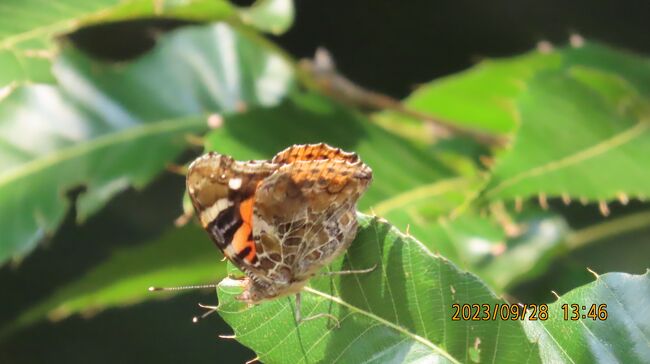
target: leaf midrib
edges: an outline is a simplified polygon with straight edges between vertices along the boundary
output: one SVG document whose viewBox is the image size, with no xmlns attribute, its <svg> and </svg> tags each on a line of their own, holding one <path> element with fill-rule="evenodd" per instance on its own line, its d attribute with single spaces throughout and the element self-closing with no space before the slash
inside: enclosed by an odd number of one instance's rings
<svg viewBox="0 0 650 364">
<path fill-rule="evenodd" d="M 138 126 L 124 129 L 95 138 L 60 149 L 43 157 L 34 159 L 15 168 L 11 169 L 6 173 L 0 176 L 0 189 L 14 181 L 21 178 L 38 172 L 50 167 L 89 153 L 95 150 L 112 145 L 118 144 L 143 137 L 185 128 L 202 125 L 205 118 L 196 116 L 194 117 L 186 117 L 158 122 L 142 124 Z"/>
<path fill-rule="evenodd" d="M 341 298 L 333 296 L 307 286 L 303 288 L 303 290 L 326 299 L 345 307 L 355 312 L 363 315 L 381 324 L 391 328 L 412 339 L 421 343 L 430 348 L 435 352 L 452 362 L 460 364 L 460 362 L 454 358 L 448 353 L 430 341 L 406 329 L 380 317 L 370 312 L 361 309 L 342 300 Z"/>
<path fill-rule="evenodd" d="M 512 177 L 504 180 L 486 192 L 485 197 L 492 197 L 501 191 L 523 180 L 568 167 L 599 156 L 609 151 L 622 146 L 637 138 L 649 129 L 650 125 L 650 120 L 640 120 L 636 125 L 621 132 L 616 134 L 609 138 L 584 149 L 580 150 L 556 160 L 551 161 L 545 164 L 531 168 Z"/>
</svg>

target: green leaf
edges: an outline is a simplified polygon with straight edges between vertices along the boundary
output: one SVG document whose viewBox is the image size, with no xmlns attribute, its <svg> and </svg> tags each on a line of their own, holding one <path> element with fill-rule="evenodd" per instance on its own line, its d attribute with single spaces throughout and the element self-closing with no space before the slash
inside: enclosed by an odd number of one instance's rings
<svg viewBox="0 0 650 364">
<path fill-rule="evenodd" d="M 528 213 L 527 216 L 517 216 L 517 220 L 510 222 L 511 228 L 519 230 L 508 236 L 503 227 L 490 219 L 473 214 L 468 214 L 451 221 L 442 221 L 431 230 L 438 235 L 431 245 L 460 266 L 476 274 L 499 293 L 516 283 L 543 273 L 549 262 L 550 258 L 556 256 L 561 250 L 567 230 L 566 222 L 560 216 L 538 213 Z"/>
<path fill-rule="evenodd" d="M 589 43 L 579 48 L 566 47 L 544 53 L 534 52 L 509 59 L 485 61 L 470 70 L 434 81 L 422 87 L 404 100 L 404 105 L 417 112 L 436 116 L 466 126 L 502 133 L 512 133 L 513 144 L 498 154 L 484 195 L 487 201 L 523 199 L 538 195 L 549 197 L 579 198 L 590 201 L 607 201 L 617 197 L 625 200 L 636 197 L 642 199 L 650 194 L 645 156 L 650 152 L 648 140 L 650 125 L 650 62 L 644 58 L 596 44 Z M 400 133 L 409 133 L 411 139 L 427 141 L 411 135 L 430 135 L 422 123 L 391 113 L 381 113 L 376 118 L 385 126 Z"/>
<path fill-rule="evenodd" d="M 445 216 L 441 211 L 450 211 L 463 202 L 477 188 L 467 178 L 444 180 L 403 193 L 374 206 L 373 211 L 380 216 L 384 217 L 401 230 L 407 229 L 410 234 L 422 241 L 431 250 L 442 255 L 460 267 L 477 275 L 499 294 L 515 284 L 543 273 L 553 259 L 566 248 L 565 242 L 569 229 L 563 218 L 555 214 L 539 211 L 532 207 L 523 213 L 512 216 L 503 216 L 507 221 L 499 221 L 493 216 L 480 216 L 471 209 L 451 218 Z"/>
<path fill-rule="evenodd" d="M 142 18 L 163 17 L 195 21 L 224 20 L 239 17 L 246 23 L 263 30 L 279 33 L 287 30 L 293 20 L 293 4 L 291 0 L 260 0 L 250 8 L 235 8 L 227 0 L 198 0 L 176 1 L 126 0 L 10 0 L 2 2 L 2 10 L 5 18 L 0 27 L 0 87 L 10 84 L 15 86 L 26 81 L 39 82 L 52 82 L 56 80 L 49 72 L 52 61 L 59 49 L 53 40 L 58 35 L 72 32 L 82 27 L 94 24 Z"/>
<path fill-rule="evenodd" d="M 502 228 L 493 222 L 476 217 L 462 217 L 457 221 L 443 224 L 437 219 L 448 214 L 476 194 L 483 185 L 483 178 L 476 175 L 459 176 L 439 154 L 434 155 L 386 132 L 344 107 L 316 95 L 298 93 L 276 108 L 254 110 L 227 118 L 223 128 L 211 131 L 206 138 L 206 150 L 213 150 L 233 156 L 238 159 L 265 159 L 292 144 L 324 141 L 343 149 L 357 152 L 373 170 L 373 183 L 360 202 L 360 208 L 383 217 L 402 229 L 408 229 L 414 237 L 430 243 L 429 247 L 493 284 L 498 293 L 520 279 L 541 273 L 559 247 L 566 230 L 563 220 L 545 215 L 532 217 L 520 222 L 525 233 L 515 239 L 506 239 Z M 497 260 L 494 251 L 471 252 L 470 240 L 474 237 L 503 247 Z M 512 265 L 508 275 L 495 269 L 499 261 Z M 487 230 L 498 235 L 492 238 L 481 235 Z"/>
<path fill-rule="evenodd" d="M 448 238 L 456 239 L 455 244 L 464 254 L 472 264 L 466 268 L 481 278 L 493 289 L 498 292 L 503 292 L 520 282 L 536 277 L 544 273 L 556 257 L 566 250 L 566 241 L 569 229 L 565 220 L 557 214 L 541 212 L 531 208 L 529 211 L 515 217 L 511 224 L 514 229 L 518 230 L 509 237 L 501 226 L 496 230 L 493 222 L 482 219 L 477 216 L 464 216 L 448 224 L 445 228 Z M 480 226 L 486 229 L 493 229 L 493 233 L 498 233 L 500 238 L 493 241 L 488 233 L 481 233 Z"/>
<path fill-rule="evenodd" d="M 39 85 L 19 87 L 0 103 L 0 206 L 0 229 L 4 232 L 0 244 L 0 263 L 28 252 L 45 236 L 55 229 L 70 205 L 64 193 L 72 187 L 83 185 L 85 189 L 78 202 L 78 219 L 82 220 L 100 208 L 111 196 L 131 185 L 140 188 L 153 178 L 185 148 L 185 134 L 207 130 L 207 113 L 232 112 L 242 108 L 276 104 L 291 86 L 291 68 L 281 57 L 261 47 L 255 42 L 238 34 L 224 24 L 183 29 L 163 39 L 154 51 L 131 64 L 115 66 L 94 62 L 70 48 L 54 65 L 59 87 Z"/>
<path fill-rule="evenodd" d="M 528 83 L 536 78 L 540 73 L 554 70 L 565 71 L 582 67 L 612 74 L 623 79 L 646 95 L 650 93 L 650 74 L 648 70 L 648 61 L 636 55 L 617 50 L 595 43 L 587 43 L 580 47 L 565 47 L 543 52 L 533 51 L 523 55 L 509 58 L 486 60 L 463 72 L 440 78 L 425 84 L 403 100 L 403 104 L 409 109 L 421 114 L 430 115 L 461 125 L 498 133 L 510 133 L 515 132 L 520 120 L 517 99 L 527 91 Z M 422 142 L 431 142 L 431 132 L 422 121 L 393 112 L 380 112 L 375 117 L 380 123 L 397 133 Z"/>
<path fill-rule="evenodd" d="M 0 331 L 0 336 L 5 336 L 17 329 L 23 328 L 47 317 L 51 320 L 60 320 L 76 313 L 87 315 L 96 313 L 108 307 L 123 306 L 137 303 L 147 299 L 169 297 L 168 293 L 152 293 L 146 289 L 151 286 L 175 286 L 201 284 L 216 282 L 225 276 L 225 262 L 219 262 L 219 256 L 212 244 L 198 244 L 206 239 L 206 233 L 195 224 L 190 224 L 180 229 L 169 231 L 159 238 L 136 246 L 117 249 L 102 263 L 94 267 L 78 279 L 70 282 L 56 290 L 53 295 L 34 306 L 30 307 L 16 318 L 8 327 L 3 327 Z"/>
<path fill-rule="evenodd" d="M 293 0 L 258 0 L 250 8 L 239 8 L 239 16 L 244 23 L 249 24 L 258 29 L 275 34 L 280 34 L 286 31 L 292 25 L 294 16 L 294 9 Z"/>
<path fill-rule="evenodd" d="M 223 126 L 213 130 L 206 136 L 206 148 L 230 154 L 240 159 L 257 158 L 268 158 L 287 146 L 296 143 L 314 142 L 323 140 L 350 150 L 357 151 L 374 168 L 375 180 L 369 196 L 361 204 L 366 208 L 374 204 L 380 209 L 384 206 L 396 206 L 386 197 L 403 190 L 409 190 L 422 184 L 451 176 L 452 172 L 433 156 L 372 124 L 365 118 L 340 105 L 318 95 L 294 93 L 293 97 L 273 108 L 255 108 L 241 114 L 226 114 Z M 117 78 L 117 74 L 105 70 L 101 72 L 94 71 L 94 84 L 104 90 L 116 90 L 127 81 Z M 85 310 L 84 305 L 89 304 L 88 310 L 95 310 L 98 306 L 80 296 L 64 294 L 56 294 L 78 304 L 65 303 L 68 313 Z M 62 305 L 61 299 L 51 299 L 28 312 L 35 317 L 43 313 L 43 307 L 50 310 Z M 128 304 L 133 299 L 126 291 L 111 297 L 111 302 L 102 302 L 107 306 Z M 109 290 L 113 282 L 109 281 L 105 284 L 95 281 L 97 291 Z M 157 112 L 167 107 L 167 103 L 161 102 L 150 107 Z M 442 214 L 453 208 L 455 204 L 445 204 L 438 212 Z M 142 93 L 135 84 L 128 87 L 134 96 Z M 386 147 L 393 151 L 394 155 L 385 155 L 380 151 Z M 416 174 L 404 169 L 405 164 L 420 171 Z M 178 256 L 178 264 L 186 264 L 184 256 Z M 122 252 L 140 256 L 135 249 Z M 83 69 L 96 69 L 88 63 Z M 136 106 L 142 107 L 147 102 L 140 101 Z M 166 266 L 162 262 L 159 270 L 164 271 Z M 138 67 L 140 74 L 148 68 Z M 168 282 L 174 286 L 184 282 Z M 153 79 L 162 84 L 167 80 Z M 227 107 L 237 107 L 233 102 Z M 172 249 L 170 245 L 159 248 Z M 153 85 L 149 89 L 155 90 L 157 86 Z M 200 240 L 209 240 L 204 235 Z M 107 261 L 109 268 L 114 263 Z M 188 92 L 182 89 L 178 92 Z M 185 203 L 190 203 L 186 197 Z"/>
<path fill-rule="evenodd" d="M 361 157 L 373 170 L 373 183 L 360 202 L 360 208 L 364 209 L 397 194 L 437 180 L 454 176 L 453 171 L 435 156 L 385 131 L 354 111 L 316 94 L 304 94 L 296 92 L 287 100 L 275 108 L 259 109 L 227 117 L 223 127 L 212 131 L 206 137 L 206 150 L 213 150 L 230 155 L 240 160 L 253 159 L 269 159 L 278 152 L 293 144 L 325 142 L 344 150 L 357 152 Z"/>
<path fill-rule="evenodd" d="M 539 342 L 542 359 L 546 363 L 582 363 L 595 362 L 646 363 L 650 354 L 650 272 L 643 275 L 633 275 L 622 273 L 610 273 L 597 277 L 595 282 L 577 288 L 562 296 L 555 302 L 548 306 L 549 317 L 547 321 L 523 321 L 529 338 Z M 599 309 L 606 311 L 606 319 L 604 314 L 595 320 L 586 316 L 591 309 L 595 304 L 595 313 L 600 313 Z M 577 321 L 572 321 L 574 304 L 578 305 L 579 312 Z M 563 305 L 568 305 L 568 320 L 565 320 Z"/>
<path fill-rule="evenodd" d="M 234 298 L 242 290 L 227 279 L 218 288 L 220 315 L 234 328 L 237 340 L 256 351 L 261 361 L 267 363 L 336 362 L 449 362 L 454 363 L 475 361 L 486 362 L 538 362 L 537 346 L 528 341 L 521 325 L 515 321 L 451 321 L 453 303 L 481 302 L 493 305 L 500 302 L 489 289 L 474 276 L 460 271 L 447 260 L 433 253 L 417 240 L 402 234 L 385 222 L 360 214 L 360 227 L 356 240 L 343 258 L 338 260 L 329 268 L 333 271 L 368 268 L 377 265 L 375 270 L 368 274 L 313 278 L 303 293 L 302 317 L 325 313 L 336 316 L 342 327 L 334 328 L 327 318 L 321 318 L 295 323 L 293 298 L 282 298 L 249 307 Z"/>
<path fill-rule="evenodd" d="M 521 124 L 512 147 L 498 159 L 492 173 L 492 179 L 486 188 L 485 197 L 490 200 L 525 198 L 539 194 L 550 196 L 567 196 L 595 201 L 605 201 L 624 195 L 632 197 L 642 197 L 650 195 L 650 165 L 647 157 L 650 153 L 650 110 L 645 96 L 641 96 L 631 83 L 616 75 L 581 67 L 561 72 L 549 72 L 541 74 L 528 84 L 527 92 L 519 97 L 518 103 Z"/>
<path fill-rule="evenodd" d="M 435 80 L 419 88 L 404 100 L 404 105 L 413 110 L 440 117 L 458 124 L 482 129 L 495 132 L 504 133 L 514 130 L 516 126 L 516 114 L 515 101 L 518 95 L 525 91 L 527 81 L 541 70 L 557 67 L 561 61 L 561 53 L 544 54 L 539 52 L 532 52 L 526 55 L 500 60 L 487 60 L 467 71 Z"/>
</svg>

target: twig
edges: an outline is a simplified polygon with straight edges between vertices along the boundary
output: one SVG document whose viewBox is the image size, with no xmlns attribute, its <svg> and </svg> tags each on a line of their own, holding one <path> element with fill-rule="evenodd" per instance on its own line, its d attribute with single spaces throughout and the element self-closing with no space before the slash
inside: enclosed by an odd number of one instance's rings
<svg viewBox="0 0 650 364">
<path fill-rule="evenodd" d="M 314 86 L 329 96 L 341 102 L 372 110 L 391 110 L 427 122 L 433 126 L 439 136 L 447 137 L 451 135 L 456 135 L 468 137 L 482 144 L 489 146 L 502 146 L 508 141 L 505 137 L 484 132 L 457 125 L 450 121 L 406 107 L 402 102 L 389 96 L 366 89 L 356 84 L 336 71 L 332 58 L 325 49 L 319 47 L 313 60 L 302 60 L 299 64 L 300 69 L 307 74 Z"/>
</svg>

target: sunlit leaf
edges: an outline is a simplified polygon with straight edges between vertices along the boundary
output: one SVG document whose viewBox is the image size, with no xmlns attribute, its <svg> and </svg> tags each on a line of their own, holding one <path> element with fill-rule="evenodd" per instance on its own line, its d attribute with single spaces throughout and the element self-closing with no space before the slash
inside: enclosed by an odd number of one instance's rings
<svg viewBox="0 0 650 364">
<path fill-rule="evenodd" d="M 360 214 L 361 226 L 357 237 L 345 256 L 330 267 L 332 271 L 367 268 L 376 264 L 377 268 L 371 273 L 347 276 L 313 278 L 310 285 L 303 293 L 302 315 L 306 317 L 321 313 L 333 314 L 341 324 L 336 329 L 328 319 L 323 318 L 295 323 L 293 298 L 282 298 L 249 307 L 234 298 L 242 290 L 229 280 L 222 283 L 218 290 L 220 315 L 234 328 L 237 340 L 256 351 L 261 361 L 268 363 L 333 362 L 369 362 L 373 363 L 396 362 L 479 362 L 483 363 L 526 362 L 538 362 L 538 347 L 528 340 L 519 321 L 452 321 L 453 303 L 479 302 L 493 305 L 501 301 L 475 276 L 460 271 L 447 260 L 433 253 L 418 241 L 401 233 L 388 224 Z"/>
<path fill-rule="evenodd" d="M 4 19 L 0 26 L 0 87 L 25 81 L 42 82 L 51 82 L 56 80 L 50 73 L 51 62 L 59 50 L 53 39 L 59 35 L 72 32 L 82 27 L 94 24 L 142 18 L 174 18 L 193 21 L 224 20 L 239 17 L 245 22 L 260 29 L 277 33 L 285 31 L 293 22 L 293 4 L 291 0 L 261 0 L 250 8 L 238 8 L 233 6 L 227 0 L 194 0 L 172 1 L 129 0 L 7 0 L 2 3 L 1 9 Z"/>
<path fill-rule="evenodd" d="M 610 273 L 599 276 L 595 282 L 577 288 L 558 298 L 556 302 L 549 304 L 549 315 L 547 321 L 523 321 L 529 338 L 539 342 L 542 359 L 546 363 L 578 363 L 595 362 L 646 363 L 650 354 L 650 275 L 647 271 L 645 275 L 633 275 L 622 273 Z M 568 305 L 566 315 L 562 305 Z M 577 305 L 577 313 L 573 312 Z"/>
<path fill-rule="evenodd" d="M 55 72 L 60 86 L 39 85 L 19 87 L 0 103 L 0 206 L 0 229 L 4 232 L 0 244 L 0 261 L 23 255 L 56 228 L 68 208 L 66 191 L 79 185 L 85 188 L 78 201 L 78 219 L 82 220 L 102 206 L 111 196 L 129 186 L 142 187 L 176 157 L 186 146 L 186 134 L 207 130 L 209 119 L 217 127 L 222 116 L 215 114 L 208 118 L 209 113 L 229 113 L 246 108 L 277 103 L 291 86 L 291 69 L 284 59 L 222 24 L 181 30 L 163 39 L 154 51 L 133 63 L 125 65 L 108 65 L 92 61 L 71 48 L 56 62 Z"/>
<path fill-rule="evenodd" d="M 580 67 L 561 72 L 550 72 L 541 74 L 528 84 L 527 91 L 519 97 L 518 102 L 521 124 L 511 148 L 498 159 L 492 173 L 492 179 L 485 192 L 485 197 L 491 200 L 525 198 L 541 194 L 550 197 L 566 196 L 594 201 L 609 200 L 622 196 L 629 198 L 650 196 L 650 165 L 646 156 L 650 155 L 650 110 L 647 97 L 641 94 L 639 90 L 619 76 L 587 68 Z M 650 75 L 650 64 L 646 69 Z"/>
<path fill-rule="evenodd" d="M 293 24 L 294 10 L 293 0 L 259 0 L 251 6 L 247 8 L 238 8 L 239 16 L 244 23 L 253 25 L 256 28 L 276 34 L 283 33 Z"/>
</svg>

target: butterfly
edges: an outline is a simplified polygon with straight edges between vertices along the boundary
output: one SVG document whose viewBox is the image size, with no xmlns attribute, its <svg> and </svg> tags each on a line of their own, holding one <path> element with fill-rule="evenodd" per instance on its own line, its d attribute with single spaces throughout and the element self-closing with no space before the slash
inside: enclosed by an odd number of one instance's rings
<svg viewBox="0 0 650 364">
<path fill-rule="evenodd" d="M 242 293 L 236 299 L 252 304 L 289 295 L 296 294 L 296 319 L 300 321 L 300 292 L 313 276 L 348 249 L 357 232 L 356 208 L 358 200 L 368 188 L 372 180 L 372 170 L 355 154 L 321 143 L 319 144 L 294 145 L 278 153 L 270 160 L 238 161 L 229 156 L 211 152 L 196 159 L 189 167 L 186 179 L 187 190 L 200 222 L 212 240 L 228 259 L 246 275 Z"/>
</svg>

